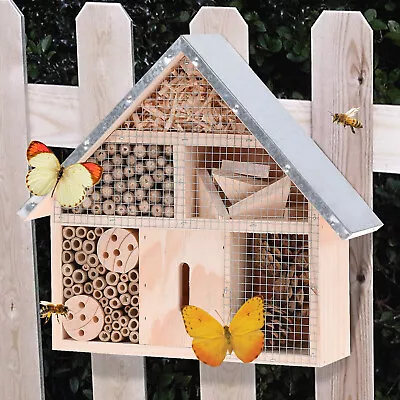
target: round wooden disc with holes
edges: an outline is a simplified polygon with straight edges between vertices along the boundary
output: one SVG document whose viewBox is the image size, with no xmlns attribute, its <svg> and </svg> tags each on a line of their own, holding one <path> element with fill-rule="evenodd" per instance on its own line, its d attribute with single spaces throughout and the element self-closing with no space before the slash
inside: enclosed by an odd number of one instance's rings
<svg viewBox="0 0 400 400">
<path fill-rule="evenodd" d="M 137 265 L 139 256 L 138 237 L 136 233 L 132 230 L 120 228 L 111 228 L 104 232 L 99 239 L 97 246 L 97 253 L 100 261 L 104 266 L 106 268 L 111 271 L 121 273 L 125 273 L 131 270 Z"/>
<path fill-rule="evenodd" d="M 84 295 L 78 295 L 68 299 L 65 303 L 69 310 L 67 316 L 63 322 L 64 329 L 71 338 L 81 341 L 88 341 L 97 337 L 103 328 L 104 324 L 104 312 L 101 306 L 93 297 Z"/>
</svg>

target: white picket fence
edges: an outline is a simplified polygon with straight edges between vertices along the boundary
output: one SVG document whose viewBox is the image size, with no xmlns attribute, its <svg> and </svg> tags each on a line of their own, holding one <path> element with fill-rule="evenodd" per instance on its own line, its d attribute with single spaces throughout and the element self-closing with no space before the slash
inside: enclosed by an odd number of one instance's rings
<svg viewBox="0 0 400 400">
<path fill-rule="evenodd" d="M 43 389 L 35 287 L 36 274 L 33 263 L 34 247 L 30 225 L 17 217 L 16 211 L 28 197 L 24 182 L 27 167 L 25 152 L 28 141 L 32 139 L 40 140 L 51 146 L 75 147 L 130 89 L 134 83 L 132 29 L 131 20 L 119 4 L 101 3 L 86 3 L 77 17 L 77 27 L 79 87 L 26 84 L 23 16 L 11 0 L 0 0 L 0 252 L 2 260 L 0 267 L 0 322 L 2 329 L 0 344 L 0 398 L 6 400 L 43 399 Z M 400 117 L 400 106 L 372 105 L 372 31 L 359 12 L 323 12 L 312 29 L 312 101 L 281 100 L 284 105 L 338 167 L 368 203 L 372 205 L 372 171 L 400 172 L 400 133 L 397 128 Z M 341 362 L 316 370 L 316 400 L 371 400 L 374 396 L 372 293 L 372 249 L 371 236 L 353 239 L 350 244 L 351 285 L 352 355 Z M 93 390 L 95 400 L 146 399 L 144 358 L 92 354 Z M 202 399 L 256 399 L 255 366 L 226 363 L 216 369 L 200 364 L 201 394 Z M 189 25 L 191 33 L 220 33 L 248 60 L 248 27 L 236 9 L 203 7 Z M 360 105 L 365 127 L 359 135 L 345 135 L 325 117 L 333 101 L 338 110 L 346 110 L 355 104 Z"/>
</svg>

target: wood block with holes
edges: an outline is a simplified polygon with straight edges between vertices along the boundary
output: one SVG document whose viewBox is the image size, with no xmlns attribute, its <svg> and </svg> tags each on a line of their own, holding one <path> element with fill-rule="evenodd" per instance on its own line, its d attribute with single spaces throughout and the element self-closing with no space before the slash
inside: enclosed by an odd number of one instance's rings
<svg viewBox="0 0 400 400">
<path fill-rule="evenodd" d="M 128 272 L 138 264 L 138 258 L 139 248 L 137 231 L 119 228 L 113 228 L 105 231 L 100 238 L 97 245 L 97 251 L 100 262 L 104 265 L 104 267 L 111 271 L 122 273 Z"/>
</svg>

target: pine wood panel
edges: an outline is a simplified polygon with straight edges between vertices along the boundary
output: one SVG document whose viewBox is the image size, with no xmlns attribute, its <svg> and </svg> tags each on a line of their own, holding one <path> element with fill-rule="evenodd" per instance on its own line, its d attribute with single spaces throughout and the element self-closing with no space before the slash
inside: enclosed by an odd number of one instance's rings
<svg viewBox="0 0 400 400">
<path fill-rule="evenodd" d="M 0 269 L 0 323 L 1 327 L 0 354 L 1 365 L 0 384 L 0 399 L 35 400 L 42 398 L 41 365 L 39 358 L 40 344 L 38 330 L 37 303 L 35 283 L 36 279 L 33 257 L 31 224 L 25 222 L 16 215 L 18 207 L 29 195 L 24 183 L 27 170 L 26 153 L 27 141 L 27 128 L 25 86 L 24 22 L 23 16 L 12 1 L 0 0 L 0 166 L 0 253 L 2 259 Z"/>
<path fill-rule="evenodd" d="M 132 30 L 132 22 L 120 4 L 86 3 L 77 18 L 77 40 L 78 56 L 79 92 L 82 132 L 86 136 L 130 89 L 134 84 Z M 93 392 L 95 400 L 110 399 L 126 400 L 134 398 L 141 399 L 145 398 L 145 385 L 144 358 L 139 357 L 92 355 Z M 118 386 L 118 393 L 114 390 Z M 106 382 L 113 383 L 107 386 Z"/>
<path fill-rule="evenodd" d="M 372 78 L 373 74 L 372 51 L 372 31 L 360 12 L 328 12 L 324 11 L 312 28 L 312 137 L 366 201 L 372 206 Z M 374 398 L 372 287 L 372 248 L 371 234 L 350 241 L 350 282 L 351 354 L 348 358 L 320 369 L 316 369 L 316 398 L 336 400 L 350 399 L 369 400 Z M 364 125 L 362 133 L 353 134 L 349 132 L 343 133 L 343 128 L 333 124 L 326 117 L 327 110 L 347 110 L 353 107 L 360 107 L 360 118 Z"/>
</svg>

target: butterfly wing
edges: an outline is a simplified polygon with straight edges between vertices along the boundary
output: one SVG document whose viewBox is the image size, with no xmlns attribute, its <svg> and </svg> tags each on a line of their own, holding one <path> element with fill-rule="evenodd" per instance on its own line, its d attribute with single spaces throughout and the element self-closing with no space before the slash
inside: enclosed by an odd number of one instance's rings
<svg viewBox="0 0 400 400">
<path fill-rule="evenodd" d="M 102 167 L 94 163 L 76 163 L 65 168 L 57 186 L 56 193 L 56 199 L 62 206 L 68 208 L 75 207 L 83 201 L 86 193 L 86 187 L 90 187 L 96 184 L 101 179 L 102 173 Z"/>
<path fill-rule="evenodd" d="M 199 360 L 210 366 L 219 366 L 225 358 L 228 347 L 227 341 L 224 335 L 224 327 L 214 318 L 210 314 L 198 307 L 189 305 L 182 308 L 182 315 L 187 333 L 193 338 L 192 347 L 194 352 Z"/>
<path fill-rule="evenodd" d="M 347 117 L 351 118 L 352 117 L 353 117 L 359 112 L 360 108 L 352 108 L 345 113 Z"/>
<path fill-rule="evenodd" d="M 264 305 L 264 301 L 261 296 L 257 296 L 250 299 L 244 303 L 235 315 L 229 327 L 231 335 L 231 342 L 233 350 L 239 359 L 245 363 L 250 362 L 257 358 L 263 349 L 264 345 L 264 334 L 261 330 L 265 322 Z"/>
<path fill-rule="evenodd" d="M 48 195 L 56 185 L 60 168 L 60 164 L 57 158 L 51 150 L 47 146 L 40 142 L 36 141 L 32 141 L 28 147 L 27 152 L 27 159 L 30 166 L 35 167 L 27 173 L 26 182 L 27 187 L 32 194 L 40 196 Z"/>
</svg>

